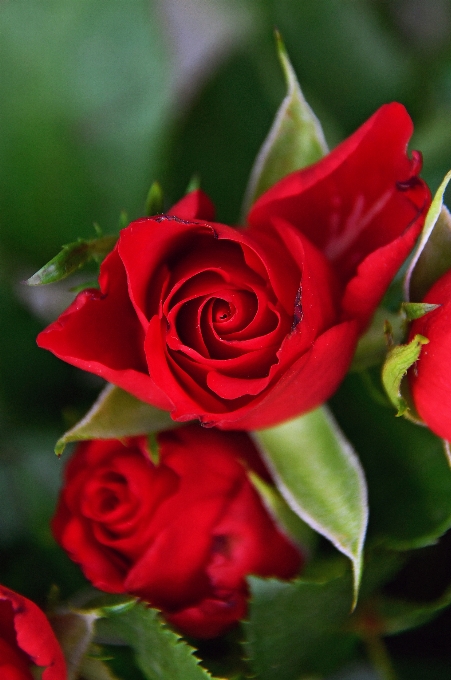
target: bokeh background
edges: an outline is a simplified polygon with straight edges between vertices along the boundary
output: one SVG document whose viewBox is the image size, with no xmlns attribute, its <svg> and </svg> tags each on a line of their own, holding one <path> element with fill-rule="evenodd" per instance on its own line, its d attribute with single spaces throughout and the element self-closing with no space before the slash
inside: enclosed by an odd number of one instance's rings
<svg viewBox="0 0 451 680">
<path fill-rule="evenodd" d="M 35 335 L 71 301 L 73 281 L 41 288 L 29 288 L 20 283 L 56 254 L 64 243 L 95 235 L 93 221 L 107 233 L 117 232 L 122 210 L 131 220 L 143 214 L 147 191 L 154 180 L 161 181 L 167 208 L 181 196 L 194 173 L 217 206 L 218 220 L 236 224 L 246 181 L 254 159 L 285 91 L 274 45 L 273 27 L 281 31 L 304 92 L 323 124 L 330 147 L 335 145 L 387 101 L 398 100 L 406 105 L 416 125 L 412 146 L 424 153 L 424 176 L 434 191 L 451 165 L 451 2 L 447 0 L 132 0 L 0 0 L 0 581 L 43 604 L 52 584 L 58 583 L 64 596 L 83 583 L 79 572 L 54 545 L 49 528 L 63 463 L 52 455 L 54 440 L 83 414 L 98 393 L 102 382 L 64 364 L 35 346 Z"/>
</svg>

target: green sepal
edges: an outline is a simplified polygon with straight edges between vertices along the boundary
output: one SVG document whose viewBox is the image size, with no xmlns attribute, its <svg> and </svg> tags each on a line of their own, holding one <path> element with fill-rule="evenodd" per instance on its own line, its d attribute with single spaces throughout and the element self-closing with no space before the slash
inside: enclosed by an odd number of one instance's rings
<svg viewBox="0 0 451 680">
<path fill-rule="evenodd" d="M 405 299 L 416 302 L 421 301 L 432 285 L 447 271 L 451 268 L 451 217 L 449 212 L 443 204 L 443 196 L 451 177 L 451 171 L 449 171 L 442 182 L 433 199 L 425 219 L 425 223 L 417 246 L 407 272 L 404 285 Z"/>
<path fill-rule="evenodd" d="M 148 434 L 147 438 L 149 455 L 152 462 L 155 466 L 158 466 L 160 458 L 159 453 L 159 445 L 156 436 L 156 432 L 152 432 Z"/>
<path fill-rule="evenodd" d="M 327 538 L 341 552 L 351 560 L 354 576 L 354 607 L 357 600 L 362 571 L 363 548 L 368 518 L 367 488 L 364 473 L 358 458 L 331 415 L 324 406 L 309 413 L 277 426 L 256 432 L 255 437 L 280 492 L 293 511 L 305 522 L 316 531 Z"/>
<path fill-rule="evenodd" d="M 283 70 L 287 88 L 287 93 L 278 110 L 271 128 L 257 156 L 252 169 L 245 195 L 243 206 L 243 217 L 247 214 L 249 208 L 258 197 L 282 178 L 292 172 L 312 164 L 322 158 L 328 151 L 323 131 L 320 123 L 305 99 L 298 82 L 281 37 L 276 30 L 276 40 L 278 56 Z"/>
<path fill-rule="evenodd" d="M 107 235 L 92 240 L 80 239 L 75 242 L 63 246 L 61 252 L 57 255 L 36 273 L 23 283 L 32 286 L 53 283 L 65 279 L 82 267 L 88 262 L 92 260 L 99 262 L 113 249 L 117 240 L 117 235 Z"/>
<path fill-rule="evenodd" d="M 127 594 L 118 594 L 106 593 L 93 588 L 83 594 L 83 602 L 78 606 L 72 602 L 69 603 L 70 610 L 79 614 L 86 614 L 94 615 L 96 619 L 116 615 L 120 615 L 128 611 L 134 607 L 138 601 L 136 597 L 131 596 Z"/>
<path fill-rule="evenodd" d="M 390 337 L 390 342 L 400 343 L 404 336 L 405 331 L 404 326 L 404 320 L 400 314 L 395 314 L 384 309 L 379 308 L 376 312 L 369 327 L 359 341 L 356 350 L 350 370 L 355 371 L 363 371 L 370 367 L 384 362 L 387 352 L 387 333 Z"/>
<path fill-rule="evenodd" d="M 105 659 L 101 652 L 94 644 L 96 633 L 96 622 L 103 617 L 123 614 L 135 606 L 137 600 L 127 595 L 114 595 L 92 590 L 85 599 L 82 606 L 75 605 L 74 603 L 62 604 L 54 602 L 49 617 L 54 631 L 64 653 L 67 666 L 68 680 L 75 680 L 82 678 L 89 680 L 116 680 L 116 676 L 112 672 L 110 668 L 103 663 Z"/>
<path fill-rule="evenodd" d="M 90 612 L 74 611 L 69 608 L 62 608 L 51 614 L 50 618 L 54 632 L 63 651 L 67 666 L 68 680 L 74 680 L 79 677 L 84 664 L 84 660 L 89 652 L 95 635 L 95 622 L 99 616 L 94 612 Z"/>
<path fill-rule="evenodd" d="M 186 188 L 185 195 L 186 195 L 192 192 L 200 189 L 201 185 L 201 179 L 199 175 L 197 174 L 193 174 Z"/>
<path fill-rule="evenodd" d="M 96 401 L 86 415 L 57 441 L 55 448 L 55 454 L 61 455 L 66 445 L 71 442 L 95 439 L 119 439 L 176 427 L 178 425 L 171 418 L 169 412 L 161 410 L 139 400 L 127 392 L 116 386 L 108 384 L 101 393 Z"/>
<path fill-rule="evenodd" d="M 194 649 L 182 640 L 180 636 L 169 629 L 162 621 L 158 611 L 139 603 L 134 607 L 120 615 L 106 618 L 99 620 L 96 627 L 101 639 L 110 639 L 119 640 L 133 649 L 137 665 L 147 680 L 211 680 L 212 676 L 203 668 L 199 665 L 199 661 L 194 655 Z"/>
<path fill-rule="evenodd" d="M 408 415 L 407 411 L 411 410 L 411 406 L 404 397 L 402 391 L 402 385 L 403 379 L 409 369 L 418 359 L 420 355 L 422 346 L 430 341 L 418 333 L 408 344 L 395 346 L 389 352 L 382 369 L 382 382 L 386 392 L 391 402 L 397 410 L 397 416 Z"/>
<path fill-rule="evenodd" d="M 259 494 L 266 508 L 283 531 L 289 535 L 303 550 L 311 551 L 314 545 L 316 535 L 312 530 L 290 507 L 276 487 L 264 480 L 251 470 L 248 474 L 249 479 Z"/>
<path fill-rule="evenodd" d="M 408 321 L 412 321 L 420 318 L 441 306 L 438 304 L 419 303 L 413 302 L 405 302 L 401 304 L 401 308 L 405 315 Z"/>
<path fill-rule="evenodd" d="M 129 225 L 130 219 L 129 221 L 128 213 L 124 210 L 123 209 L 120 213 L 118 225 L 119 226 L 119 230 L 121 230 L 125 228 Z"/>
<path fill-rule="evenodd" d="M 152 183 L 150 188 L 146 199 L 145 212 L 146 216 L 151 216 L 157 214 L 164 212 L 163 211 L 164 200 L 162 188 L 158 181 Z"/>
</svg>

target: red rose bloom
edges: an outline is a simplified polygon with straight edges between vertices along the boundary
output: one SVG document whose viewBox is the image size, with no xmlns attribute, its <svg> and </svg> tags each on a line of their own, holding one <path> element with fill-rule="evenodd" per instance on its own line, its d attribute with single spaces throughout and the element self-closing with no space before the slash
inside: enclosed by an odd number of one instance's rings
<svg viewBox="0 0 451 680">
<path fill-rule="evenodd" d="M 65 660 L 63 654 L 47 619 L 42 611 L 32 602 L 23 596 L 0 585 L 0 680 L 33 680 L 34 676 L 31 669 L 36 666 L 42 670 L 42 680 L 66 680 L 67 676 Z"/>
<path fill-rule="evenodd" d="M 422 346 L 419 359 L 409 371 L 409 379 L 413 400 L 418 413 L 431 430 L 444 439 L 451 441 L 451 365 L 450 361 L 451 351 L 451 270 L 444 275 L 433 285 L 424 298 L 423 302 L 441 306 L 412 323 L 410 333 L 410 340 L 417 334 L 427 337 L 430 342 Z"/>
<path fill-rule="evenodd" d="M 431 198 L 426 185 L 417 177 L 421 164 L 420 155 L 406 156 L 406 148 L 413 125 L 403 106 L 395 103 L 382 107 L 353 135 L 317 164 L 285 177 L 256 201 L 248 216 L 248 228 L 241 230 L 213 222 L 213 206 L 199 190 L 182 199 L 168 214 L 135 221 L 121 232 L 117 246 L 101 265 L 100 290 L 83 291 L 63 315 L 38 336 L 38 344 L 68 362 L 99 375 L 157 407 L 170 411 L 174 420 L 200 419 L 203 423 L 226 429 L 251 429 L 269 426 L 316 407 L 335 391 L 350 364 L 359 333 L 364 329 L 390 282 L 412 248 Z"/>
<path fill-rule="evenodd" d="M 243 463 L 264 475 L 266 474 L 251 439 L 244 433 L 207 430 L 193 424 L 158 434 L 160 460 L 157 467 L 151 462 L 144 437 L 131 438 L 126 445 L 116 440 L 81 443 L 66 468 L 65 483 L 53 523 L 54 535 L 73 560 L 80 564 L 87 578 L 97 587 L 108 592 L 131 593 L 162 609 L 167 619 L 185 633 L 199 637 L 212 637 L 221 633 L 245 615 L 247 594 L 245 578 L 248 574 L 292 578 L 301 566 L 301 553 L 277 528 L 248 479 Z"/>
</svg>

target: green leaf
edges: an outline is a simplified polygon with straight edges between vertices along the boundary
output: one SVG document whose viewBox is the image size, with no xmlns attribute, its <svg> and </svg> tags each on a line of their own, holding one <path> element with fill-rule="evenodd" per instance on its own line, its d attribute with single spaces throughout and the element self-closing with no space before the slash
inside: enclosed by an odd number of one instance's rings
<svg viewBox="0 0 451 680">
<path fill-rule="evenodd" d="M 351 580 L 347 572 L 323 582 L 300 579 L 292 583 L 283 582 L 274 579 L 266 580 L 253 577 L 249 578 L 251 593 L 248 622 L 243 625 L 246 636 L 245 653 L 258 680 L 298 680 L 305 675 L 329 673 L 335 666 L 344 661 L 353 649 L 356 637 L 348 632 L 342 632 L 343 624 L 348 618 L 352 591 Z"/>
<path fill-rule="evenodd" d="M 436 309 L 441 306 L 438 304 L 419 303 L 411 302 L 413 303 L 405 302 L 401 305 L 402 310 L 405 314 L 408 321 L 412 321 L 418 319 L 422 317 L 428 313 Z"/>
<path fill-rule="evenodd" d="M 63 650 L 67 665 L 68 676 L 68 680 L 76 680 L 79 676 L 80 670 L 84 662 L 84 659 L 93 641 L 95 632 L 95 622 L 99 616 L 97 612 L 82 612 L 66 610 L 57 611 L 51 616 L 52 627 Z"/>
<path fill-rule="evenodd" d="M 405 278 L 405 299 L 420 302 L 434 282 L 451 267 L 451 217 L 447 209 L 443 204 L 443 196 L 451 177 L 451 171 L 448 171 L 435 195 L 427 214 L 423 230 Z"/>
<path fill-rule="evenodd" d="M 55 447 L 55 454 L 61 455 L 66 445 L 71 442 L 93 439 L 119 439 L 125 437 L 138 435 L 176 427 L 177 425 L 170 417 L 169 412 L 161 410 L 141 401 L 118 387 L 108 384 L 85 416 L 59 439 Z"/>
<path fill-rule="evenodd" d="M 92 588 L 82 593 L 82 602 L 78 601 L 76 606 L 73 601 L 70 603 L 71 611 L 85 615 L 94 615 L 96 619 L 123 613 L 134 607 L 137 601 L 135 597 L 125 594 L 119 594 L 107 593 Z M 80 596 L 74 599 L 80 601 Z"/>
<path fill-rule="evenodd" d="M 195 650 L 162 623 L 158 612 L 141 604 L 137 604 L 134 608 L 120 615 L 110 617 L 99 621 L 96 628 L 100 637 L 106 639 L 110 638 L 119 639 L 124 643 L 130 646 L 134 651 L 137 664 L 147 680 L 205 680 L 213 678 L 208 672 L 198 665 L 198 659 L 193 655 Z"/>
<path fill-rule="evenodd" d="M 451 589 L 449 589 L 439 598 L 431 602 L 413 602 L 382 596 L 379 597 L 373 601 L 372 605 L 374 613 L 378 621 L 378 626 L 382 635 L 392 635 L 421 626 L 428 622 L 437 616 L 440 612 L 451 604 Z"/>
<path fill-rule="evenodd" d="M 432 544 L 451 527 L 451 469 L 443 453 L 441 440 L 424 427 L 419 427 L 406 419 L 394 419 L 392 410 L 375 402 L 365 388 L 358 374 L 350 374 L 331 400 L 335 417 L 358 452 L 365 472 L 371 504 L 371 510 L 367 541 L 368 544 L 381 544 L 385 547 L 397 550 L 407 550 Z"/>
<path fill-rule="evenodd" d="M 326 408 L 322 407 L 288 422 L 256 433 L 256 438 L 282 495 L 295 513 L 314 529 L 331 541 L 333 545 L 352 561 L 354 575 L 354 606 L 356 601 L 361 578 L 363 546 L 368 518 L 367 489 L 364 474 L 357 456 Z"/>
<path fill-rule="evenodd" d="M 271 128 L 256 158 L 249 180 L 244 199 L 243 214 L 245 216 L 253 202 L 263 193 L 283 177 L 292 172 L 314 163 L 324 156 L 328 151 L 321 125 L 303 96 L 302 92 L 280 35 L 276 32 L 277 49 L 279 58 L 285 77 L 287 88 L 287 93 L 277 113 Z"/>
<path fill-rule="evenodd" d="M 81 239 L 75 242 L 65 245 L 59 254 L 57 255 L 25 282 L 28 285 L 33 286 L 52 283 L 59 281 L 66 278 L 79 269 L 91 260 L 101 261 L 114 247 L 117 240 L 117 236 L 111 235 L 89 240 Z"/>
<path fill-rule="evenodd" d="M 397 417 L 406 414 L 411 407 L 402 395 L 402 381 L 408 370 L 418 359 L 421 351 L 421 347 L 430 341 L 423 336 L 417 334 L 410 343 L 403 345 L 398 345 L 391 349 L 389 353 L 382 369 L 382 381 L 387 394 L 390 400 L 397 410 Z"/>
<path fill-rule="evenodd" d="M 80 673 L 78 677 L 83 678 L 83 680 L 120 680 L 102 660 L 89 656 L 85 656 L 80 667 Z"/>
<path fill-rule="evenodd" d="M 163 192 L 161 186 L 158 182 L 153 182 L 149 190 L 146 201 L 146 215 L 151 216 L 163 212 Z"/>
</svg>

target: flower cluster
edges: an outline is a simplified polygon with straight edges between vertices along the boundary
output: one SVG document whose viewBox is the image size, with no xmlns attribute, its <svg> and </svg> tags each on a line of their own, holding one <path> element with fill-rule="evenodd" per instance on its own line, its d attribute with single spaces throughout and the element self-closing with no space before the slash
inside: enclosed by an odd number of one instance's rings
<svg viewBox="0 0 451 680">
<path fill-rule="evenodd" d="M 161 609 L 169 621 L 186 634 L 208 638 L 222 633 L 246 614 L 248 574 L 294 578 L 304 558 L 267 512 L 246 474 L 250 469 L 272 483 L 250 438 L 243 430 L 267 428 L 313 409 L 332 396 L 347 372 L 358 341 L 393 278 L 412 249 L 422 227 L 430 201 L 429 189 L 419 177 L 421 155 L 405 153 L 413 125 L 403 106 L 393 103 L 380 108 L 361 128 L 318 163 L 284 177 L 256 200 L 248 213 L 245 226 L 236 228 L 215 222 L 212 201 L 199 189 L 187 195 L 165 214 L 139 219 L 121 231 L 116 246 L 101 263 L 99 288 L 81 291 L 69 308 L 38 337 L 38 344 L 71 364 L 98 375 L 150 405 L 169 412 L 175 422 L 199 421 L 158 434 L 159 464 L 152 462 L 146 437 L 81 443 L 70 461 L 53 526 L 55 537 L 96 587 L 109 592 L 133 594 Z M 414 390 L 421 391 L 421 371 L 414 377 Z"/>
</svg>

